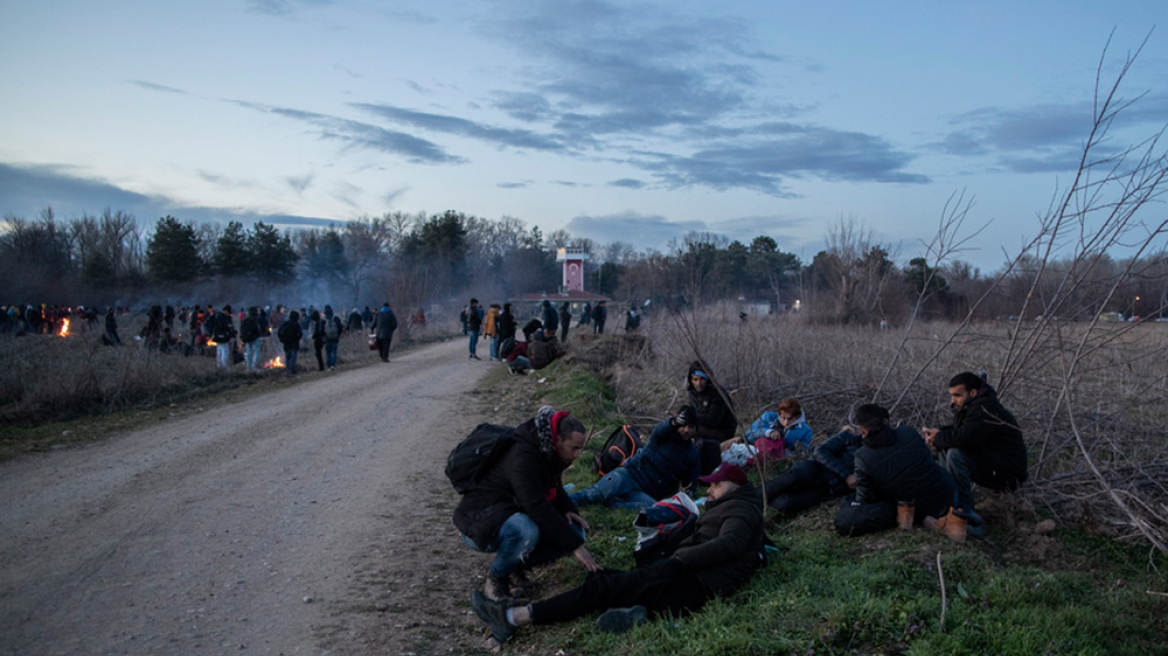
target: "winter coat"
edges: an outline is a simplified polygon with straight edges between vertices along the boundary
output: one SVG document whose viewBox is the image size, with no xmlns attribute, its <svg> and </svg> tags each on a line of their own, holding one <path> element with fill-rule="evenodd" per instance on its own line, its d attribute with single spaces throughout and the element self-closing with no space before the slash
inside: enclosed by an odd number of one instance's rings
<svg viewBox="0 0 1168 656">
<path fill-rule="evenodd" d="M 480 307 L 470 308 L 468 312 L 467 323 L 467 327 L 470 332 L 479 332 L 481 328 L 484 315 L 483 311 Z"/>
<path fill-rule="evenodd" d="M 745 442 L 752 444 L 759 438 L 768 436 L 769 431 L 775 431 L 783 437 L 786 449 L 790 450 L 799 445 L 810 450 L 813 434 L 803 415 L 788 427 L 783 427 L 779 421 L 779 412 L 768 411 L 764 413 L 753 423 L 744 436 Z"/>
<path fill-rule="evenodd" d="M 976 396 L 968 401 L 963 409 L 955 412 L 953 425 L 941 427 L 934 441 L 934 447 L 940 450 L 957 448 L 988 463 L 990 480 L 981 483 L 997 489 L 1011 489 L 1027 479 L 1027 451 L 1017 420 L 1001 403 L 995 390 L 987 384 Z"/>
<path fill-rule="evenodd" d="M 215 342 L 220 344 L 225 343 L 235 337 L 237 333 L 234 327 L 234 321 L 231 315 L 225 312 L 219 312 L 214 315 L 212 328 L 211 337 Z"/>
<path fill-rule="evenodd" d="M 513 314 L 508 312 L 502 312 L 498 318 L 498 334 L 501 342 L 507 339 L 514 339 L 517 328 L 517 323 Z"/>
<path fill-rule="evenodd" d="M 689 404 L 697 410 L 697 423 L 700 438 L 725 440 L 733 437 L 737 427 L 737 419 L 731 406 L 727 404 L 729 393 L 723 388 L 716 388 L 712 380 L 701 394 L 694 389 L 691 380 L 694 372 L 702 369 L 701 364 L 695 361 L 689 367 L 686 378 L 686 387 L 688 391 Z"/>
<path fill-rule="evenodd" d="M 373 320 L 372 329 L 375 335 L 376 339 L 391 339 L 394 332 L 398 326 L 398 322 L 394 313 L 388 306 L 383 306 L 378 312 Z"/>
<path fill-rule="evenodd" d="M 293 321 L 289 320 L 284 322 L 277 331 L 277 336 L 284 348 L 289 351 L 299 350 L 301 340 L 303 336 L 303 330 L 298 321 Z"/>
<path fill-rule="evenodd" d="M 453 521 L 459 531 L 473 540 L 480 548 L 485 549 L 495 536 L 499 528 L 513 513 L 524 513 L 539 527 L 539 542 L 556 551 L 565 553 L 573 551 L 583 543 L 583 539 L 567 521 L 565 514 L 579 511 L 563 488 L 561 476 L 566 467 L 554 453 L 547 455 L 540 451 L 534 418 L 517 427 L 515 441 L 479 482 L 462 497 L 454 512 Z"/>
<path fill-rule="evenodd" d="M 855 454 L 862 444 L 861 436 L 857 433 L 845 430 L 830 437 L 814 449 L 812 456 L 815 462 L 824 473 L 825 478 L 829 483 L 832 496 L 837 496 L 845 493 L 848 488 L 846 479 L 855 472 Z"/>
<path fill-rule="evenodd" d="M 544 330 L 553 333 L 558 332 L 559 322 L 559 313 L 549 302 L 545 301 L 542 310 L 541 318 Z"/>
<path fill-rule="evenodd" d="M 683 540 L 673 557 L 688 569 L 694 572 L 712 595 L 721 595 L 745 583 L 763 563 L 765 533 L 761 494 L 752 484 L 739 488 L 710 503 L 698 519 L 694 534 Z"/>
<path fill-rule="evenodd" d="M 545 339 L 539 338 L 528 342 L 528 356 L 533 369 L 541 369 L 547 366 L 553 361 L 563 355 L 565 351 L 561 343 L 554 337 Z"/>
<path fill-rule="evenodd" d="M 559 321 L 561 326 L 569 327 L 572 317 L 569 305 L 565 304 L 561 306 L 558 312 Z"/>
<path fill-rule="evenodd" d="M 622 464 L 634 482 L 647 494 L 658 500 L 665 498 L 677 492 L 680 483 L 681 487 L 688 487 L 700 474 L 700 457 L 697 449 L 690 440 L 682 436 L 669 419 L 659 423 L 652 431 L 647 445 Z"/>
<path fill-rule="evenodd" d="M 855 452 L 856 502 L 871 503 L 883 501 L 900 502 L 912 502 L 916 508 L 916 517 L 921 520 L 926 515 L 936 517 L 945 515 L 952 504 L 956 486 L 951 475 L 937 463 L 923 438 L 913 427 L 905 426 L 894 428 L 887 426 L 879 430 L 871 432 L 862 439 L 863 445 Z"/>
<path fill-rule="evenodd" d="M 494 337 L 497 333 L 497 320 L 499 312 L 496 308 L 493 307 L 488 309 L 484 318 L 482 328 L 482 334 L 487 337 Z"/>
<path fill-rule="evenodd" d="M 260 337 L 260 330 L 258 316 L 250 315 L 241 322 L 239 335 L 240 341 L 246 344 L 254 342 Z"/>
</svg>

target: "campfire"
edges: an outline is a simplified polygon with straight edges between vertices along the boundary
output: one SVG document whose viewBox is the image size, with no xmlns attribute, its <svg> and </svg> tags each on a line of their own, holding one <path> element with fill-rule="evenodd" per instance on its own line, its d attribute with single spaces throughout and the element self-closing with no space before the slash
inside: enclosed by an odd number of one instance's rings
<svg viewBox="0 0 1168 656">
<path fill-rule="evenodd" d="M 70 320 L 67 318 L 62 319 L 62 324 L 60 330 L 58 334 L 61 337 L 68 337 L 69 333 Z"/>
<path fill-rule="evenodd" d="M 263 368 L 268 369 L 283 368 L 286 366 L 282 359 L 282 357 L 278 355 L 263 365 Z"/>
<path fill-rule="evenodd" d="M 218 343 L 213 340 L 208 338 L 206 342 L 206 345 L 210 347 L 217 347 Z"/>
</svg>

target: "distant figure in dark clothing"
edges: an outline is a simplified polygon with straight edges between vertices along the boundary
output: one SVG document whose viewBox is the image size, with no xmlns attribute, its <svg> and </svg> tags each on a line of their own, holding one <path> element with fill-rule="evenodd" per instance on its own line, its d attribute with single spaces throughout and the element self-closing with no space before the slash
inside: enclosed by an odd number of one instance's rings
<svg viewBox="0 0 1168 656">
<path fill-rule="evenodd" d="M 539 319 L 532 319 L 523 327 L 522 332 L 526 342 L 531 342 L 533 339 L 533 335 L 538 332 L 542 332 L 543 324 Z"/>
<path fill-rule="evenodd" d="M 107 310 L 105 321 L 105 331 L 103 337 L 105 343 L 109 345 L 119 345 L 122 343 L 118 334 L 118 325 L 115 314 L 115 309 L 112 307 Z"/>
<path fill-rule="evenodd" d="M 569 301 L 564 301 L 559 310 L 560 334 L 560 341 L 566 344 L 570 325 L 572 317 Z"/>
<path fill-rule="evenodd" d="M 385 302 L 377 314 L 374 320 L 372 328 L 376 337 L 380 358 L 382 362 L 389 362 L 389 352 L 393 335 L 398 326 L 398 322 L 388 302 Z"/>
<path fill-rule="evenodd" d="M 542 302 L 542 308 L 541 317 L 545 336 L 550 337 L 554 337 L 558 331 L 559 325 L 559 315 L 548 299 Z"/>
<path fill-rule="evenodd" d="M 312 340 L 315 356 L 318 363 L 318 371 L 325 371 L 325 363 L 323 354 L 325 325 L 318 310 L 312 309 L 310 315 L 310 333 Z"/>
<path fill-rule="evenodd" d="M 466 331 L 469 336 L 469 359 L 482 360 L 477 354 L 477 345 L 479 338 L 485 313 L 480 307 L 477 299 L 471 298 L 467 311 Z"/>
<path fill-rule="evenodd" d="M 259 308 L 255 306 L 248 307 L 247 315 L 240 325 L 239 334 L 240 341 L 243 343 L 245 368 L 248 372 L 257 371 L 261 346 L 260 339 Z"/>
<path fill-rule="evenodd" d="M 592 316 L 592 306 L 590 302 L 586 302 L 581 312 L 578 323 L 578 326 L 587 325 L 591 322 Z"/>
<path fill-rule="evenodd" d="M 348 317 L 347 324 L 348 322 L 347 329 L 355 333 L 363 332 L 365 326 L 361 314 L 356 307 L 353 307 Z"/>
<path fill-rule="evenodd" d="M 592 312 L 592 322 L 594 326 L 594 334 L 603 334 L 605 324 L 607 317 L 607 309 L 605 301 L 599 301 L 597 305 Z"/>
<path fill-rule="evenodd" d="M 303 330 L 300 324 L 300 315 L 298 311 L 292 310 L 288 316 L 287 320 L 283 322 L 277 332 L 277 337 L 284 348 L 286 370 L 289 375 L 297 373 L 298 369 L 297 363 L 300 345 L 303 335 Z"/>
<path fill-rule="evenodd" d="M 640 316 L 634 307 L 630 307 L 626 316 L 626 323 L 625 328 L 627 333 L 635 332 L 639 328 L 640 320 Z"/>
<path fill-rule="evenodd" d="M 375 317 L 373 312 L 370 308 L 370 306 L 365 306 L 362 315 L 363 326 L 372 326 Z"/>
<path fill-rule="evenodd" d="M 331 305 L 325 304 L 322 326 L 325 353 L 325 368 L 331 371 L 335 369 L 337 362 L 337 354 L 340 338 L 344 330 L 340 317 L 334 314 Z"/>
<path fill-rule="evenodd" d="M 503 307 L 498 319 L 498 328 L 500 343 L 504 342 L 509 339 L 515 340 L 517 328 L 517 322 L 512 310 L 511 303 L 504 303 Z M 500 353 L 500 357 L 505 357 L 505 354 Z"/>
</svg>

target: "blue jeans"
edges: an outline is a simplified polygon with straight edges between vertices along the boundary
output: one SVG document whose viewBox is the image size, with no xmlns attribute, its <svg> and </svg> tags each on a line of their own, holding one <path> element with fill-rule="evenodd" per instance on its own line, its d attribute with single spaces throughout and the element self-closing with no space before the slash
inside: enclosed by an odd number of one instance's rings
<svg viewBox="0 0 1168 656">
<path fill-rule="evenodd" d="M 974 502 L 972 490 L 972 477 L 966 452 L 958 448 L 951 448 L 939 452 L 938 456 L 941 466 L 951 474 L 956 485 L 955 505 L 963 510 L 970 511 L 974 510 Z"/>
<path fill-rule="evenodd" d="M 498 351 L 499 343 L 499 337 L 496 335 L 491 337 L 489 349 L 490 356 L 492 360 L 498 359 L 499 355 Z"/>
<path fill-rule="evenodd" d="M 297 373 L 297 364 L 299 349 L 285 349 L 284 354 L 285 352 L 286 368 L 289 373 Z"/>
<path fill-rule="evenodd" d="M 469 353 L 472 355 L 476 355 L 478 339 L 479 339 L 479 331 L 472 331 L 468 334 L 470 335 L 469 342 Z"/>
<path fill-rule="evenodd" d="M 326 341 L 324 344 L 326 359 L 326 368 L 331 368 L 335 367 L 337 360 L 337 356 L 338 342 L 332 342 Z"/>
<path fill-rule="evenodd" d="M 598 503 L 603 503 L 608 506 L 635 510 L 650 507 L 656 503 L 656 499 L 644 492 L 624 468 L 617 468 L 589 487 L 570 495 L 573 501 L 580 506 Z"/>
<path fill-rule="evenodd" d="M 258 339 L 244 344 L 245 363 L 247 371 L 253 371 L 257 369 L 261 348 L 261 344 Z"/>
<path fill-rule="evenodd" d="M 485 550 L 478 547 L 471 538 L 465 535 L 462 536 L 464 542 L 474 550 L 484 553 L 496 553 L 495 559 L 490 567 L 490 574 L 498 579 L 507 576 L 517 569 L 538 544 L 539 536 L 538 526 L 526 514 L 514 513 L 500 527 L 495 537 Z"/>
<path fill-rule="evenodd" d="M 232 354 L 230 341 L 217 344 L 217 366 L 220 368 L 226 368 L 232 364 Z"/>
</svg>

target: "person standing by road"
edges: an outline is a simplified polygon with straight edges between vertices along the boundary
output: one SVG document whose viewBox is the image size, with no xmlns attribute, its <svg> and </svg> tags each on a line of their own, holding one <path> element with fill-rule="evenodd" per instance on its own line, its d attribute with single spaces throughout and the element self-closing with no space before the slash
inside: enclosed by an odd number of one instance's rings
<svg viewBox="0 0 1168 656">
<path fill-rule="evenodd" d="M 477 298 L 471 298 L 467 313 L 467 319 L 466 328 L 469 335 L 469 359 L 482 360 L 477 354 L 477 346 L 484 316 L 483 310 L 479 307 Z"/>
<path fill-rule="evenodd" d="M 572 315 L 569 301 L 564 301 L 559 310 L 560 334 L 560 342 L 566 344 Z"/>
<path fill-rule="evenodd" d="M 382 362 L 389 362 L 389 353 L 393 335 L 398 326 L 396 317 L 387 300 L 382 306 L 373 321 L 372 328 L 377 344 L 380 358 Z"/>
</svg>

